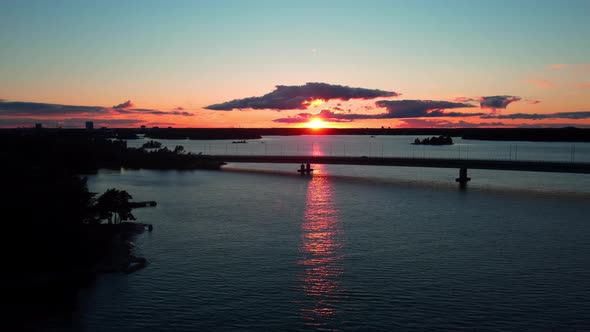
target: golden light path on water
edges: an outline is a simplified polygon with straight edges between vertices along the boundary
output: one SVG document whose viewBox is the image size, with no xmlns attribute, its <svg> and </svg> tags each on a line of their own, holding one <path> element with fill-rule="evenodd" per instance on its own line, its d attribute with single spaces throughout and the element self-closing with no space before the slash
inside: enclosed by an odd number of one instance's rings
<svg viewBox="0 0 590 332">
<path fill-rule="evenodd" d="M 343 272 L 342 259 L 340 252 L 342 245 L 342 233 L 338 218 L 338 212 L 334 205 L 334 196 L 329 177 L 325 176 L 325 165 L 313 165 L 315 170 L 307 189 L 307 196 L 303 222 L 301 228 L 302 232 L 300 246 L 301 259 L 298 263 L 304 267 L 304 272 L 299 277 L 298 282 L 305 295 L 304 305 L 301 309 L 306 325 L 313 326 L 322 326 L 328 324 L 337 313 L 336 305 L 342 292 L 340 278 Z M 313 155 L 321 155 L 322 153 L 316 144 Z"/>
</svg>

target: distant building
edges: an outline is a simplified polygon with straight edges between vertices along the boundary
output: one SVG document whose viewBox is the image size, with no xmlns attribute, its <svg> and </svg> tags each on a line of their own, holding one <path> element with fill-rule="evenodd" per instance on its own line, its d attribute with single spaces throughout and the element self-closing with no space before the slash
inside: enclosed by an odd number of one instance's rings
<svg viewBox="0 0 590 332">
<path fill-rule="evenodd" d="M 35 129 L 39 130 L 42 129 L 42 123 L 35 123 Z"/>
<path fill-rule="evenodd" d="M 87 121 L 86 123 L 85 121 L 85 126 L 86 130 L 92 130 L 94 129 L 94 125 L 92 121 Z"/>
</svg>

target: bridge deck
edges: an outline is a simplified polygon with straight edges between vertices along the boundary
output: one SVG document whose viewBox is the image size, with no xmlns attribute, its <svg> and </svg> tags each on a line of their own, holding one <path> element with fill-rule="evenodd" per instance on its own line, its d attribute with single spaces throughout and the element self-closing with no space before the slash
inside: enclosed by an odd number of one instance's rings
<svg viewBox="0 0 590 332">
<path fill-rule="evenodd" d="M 299 164 L 303 163 L 318 164 L 365 165 L 386 166 L 426 167 L 447 168 L 459 168 L 520 171 L 547 172 L 576 173 L 590 174 L 590 163 L 566 162 L 540 161 L 510 160 L 455 159 L 387 157 L 360 157 L 338 156 L 299 156 L 295 155 L 287 156 L 245 155 L 215 155 L 214 158 L 225 162 L 242 163 L 282 163 Z"/>
</svg>

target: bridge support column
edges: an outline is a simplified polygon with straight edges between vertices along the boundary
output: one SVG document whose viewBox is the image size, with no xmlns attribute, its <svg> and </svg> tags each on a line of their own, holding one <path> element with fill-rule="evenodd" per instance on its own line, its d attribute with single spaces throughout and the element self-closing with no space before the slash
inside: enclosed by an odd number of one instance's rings
<svg viewBox="0 0 590 332">
<path fill-rule="evenodd" d="M 465 188 L 467 183 L 468 182 L 472 179 L 471 178 L 467 176 L 467 168 L 460 168 L 459 175 L 459 176 L 460 177 L 456 178 L 456 182 L 459 182 L 460 188 Z"/>
<path fill-rule="evenodd" d="M 301 174 L 299 175 L 310 175 L 313 171 L 313 169 L 311 167 L 310 163 L 304 164 L 303 163 L 300 165 L 300 169 L 296 170 Z"/>
</svg>

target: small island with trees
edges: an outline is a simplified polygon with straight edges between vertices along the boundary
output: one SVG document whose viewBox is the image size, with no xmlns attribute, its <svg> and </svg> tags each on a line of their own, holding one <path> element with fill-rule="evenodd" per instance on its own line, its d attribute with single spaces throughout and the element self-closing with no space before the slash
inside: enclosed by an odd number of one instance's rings
<svg viewBox="0 0 590 332">
<path fill-rule="evenodd" d="M 142 145 L 142 148 L 145 149 L 157 149 L 162 147 L 162 144 L 159 142 L 154 140 L 150 140 Z"/>
<path fill-rule="evenodd" d="M 440 135 L 439 137 L 435 136 L 421 140 L 417 137 L 412 144 L 415 145 L 452 145 L 454 144 L 452 138 L 449 136 Z"/>
</svg>

